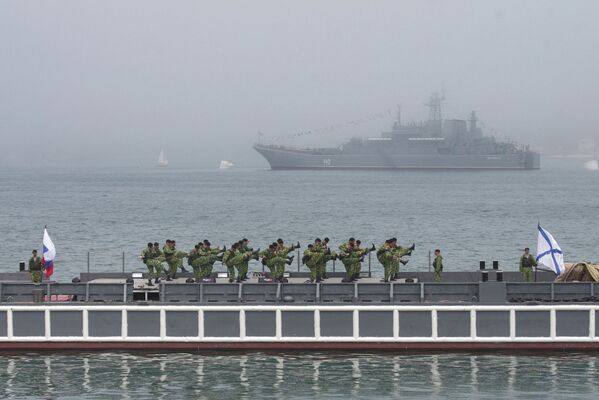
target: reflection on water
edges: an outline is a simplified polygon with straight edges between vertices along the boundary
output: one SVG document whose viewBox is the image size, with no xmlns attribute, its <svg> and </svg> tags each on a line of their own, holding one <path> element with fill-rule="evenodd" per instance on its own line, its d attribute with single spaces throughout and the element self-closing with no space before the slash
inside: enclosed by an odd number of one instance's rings
<svg viewBox="0 0 599 400">
<path fill-rule="evenodd" d="M 168 399 L 184 397 L 199 398 L 312 398 L 324 397 L 341 398 L 373 397 L 410 398 L 494 398 L 560 398 L 597 397 L 597 355 L 556 353 L 548 355 L 478 354 L 389 354 L 291 353 L 287 354 L 259 353 L 236 354 L 228 353 L 80 353 L 42 354 L 12 354 L 0 356 L 0 398 L 149 398 Z"/>
</svg>

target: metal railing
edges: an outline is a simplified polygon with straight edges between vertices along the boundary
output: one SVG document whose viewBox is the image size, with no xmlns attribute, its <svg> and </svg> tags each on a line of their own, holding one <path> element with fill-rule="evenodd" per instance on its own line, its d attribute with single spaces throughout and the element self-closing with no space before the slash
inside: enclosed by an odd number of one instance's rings
<svg viewBox="0 0 599 400">
<path fill-rule="evenodd" d="M 235 306 L 231 307 L 213 306 L 93 306 L 87 305 L 65 306 L 0 306 L 0 313 L 6 313 L 6 335 L 0 335 L 0 342 L 54 341 L 91 342 L 95 341 L 154 342 L 190 341 L 195 342 L 271 342 L 275 341 L 296 342 L 487 342 L 599 342 L 595 328 L 596 312 L 599 306 L 577 305 L 539 306 L 535 307 L 525 306 L 380 306 L 373 307 L 363 306 L 314 306 L 298 307 L 277 305 L 267 306 Z M 392 312 L 392 333 L 387 337 L 371 337 L 361 335 L 360 328 L 361 313 L 373 311 Z M 477 317 L 480 312 L 509 312 L 509 336 L 481 336 L 477 334 Z M 549 313 L 549 333 L 545 336 L 517 336 L 517 314 L 521 312 L 530 312 Z M 94 336 L 90 334 L 90 313 L 104 311 L 121 312 L 120 335 L 110 336 Z M 239 334 L 235 336 L 217 336 L 205 334 L 206 315 L 219 312 L 237 313 L 238 329 Z M 167 313 L 182 311 L 197 313 L 197 335 L 183 337 L 167 336 Z M 588 325 L 584 330 L 584 334 L 576 336 L 557 336 L 557 313 L 568 311 L 588 313 Z M 131 312 L 159 313 L 159 334 L 151 336 L 133 336 L 128 334 L 130 326 L 128 315 Z M 306 312 L 313 314 L 313 335 L 301 337 L 284 335 L 283 313 Z M 52 312 L 66 312 L 81 313 L 81 335 L 76 337 L 70 336 L 53 336 L 52 331 Z M 439 335 L 439 316 L 447 312 L 462 312 L 468 314 L 468 335 L 453 337 Z M 247 331 L 246 312 L 275 312 L 274 336 L 248 336 Z M 325 336 L 321 330 L 322 314 L 328 312 L 343 312 L 351 314 L 351 329 L 346 336 Z M 43 334 L 35 336 L 14 335 L 14 313 L 39 313 L 43 313 Z M 402 326 L 400 322 L 403 315 L 416 312 L 428 313 L 430 317 L 430 334 L 421 336 L 402 336 Z"/>
</svg>

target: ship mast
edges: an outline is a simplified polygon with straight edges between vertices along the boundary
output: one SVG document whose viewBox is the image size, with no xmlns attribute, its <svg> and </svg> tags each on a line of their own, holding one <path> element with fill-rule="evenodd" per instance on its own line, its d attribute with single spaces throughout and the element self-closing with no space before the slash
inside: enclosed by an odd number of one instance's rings
<svg viewBox="0 0 599 400">
<path fill-rule="evenodd" d="M 429 121 L 428 121 L 430 132 L 433 136 L 440 136 L 441 134 L 442 119 L 441 102 L 445 99 L 444 95 L 440 95 L 436 92 L 431 95 L 429 102 L 425 105 L 429 107 Z"/>
</svg>

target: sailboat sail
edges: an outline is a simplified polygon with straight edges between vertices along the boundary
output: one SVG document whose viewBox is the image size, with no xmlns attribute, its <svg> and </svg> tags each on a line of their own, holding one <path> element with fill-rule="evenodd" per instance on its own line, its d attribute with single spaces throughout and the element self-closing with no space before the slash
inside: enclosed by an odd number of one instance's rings
<svg viewBox="0 0 599 400">
<path fill-rule="evenodd" d="M 158 165 L 161 166 L 168 166 L 168 161 L 164 153 L 164 151 L 165 150 L 161 149 L 158 160 Z"/>
</svg>

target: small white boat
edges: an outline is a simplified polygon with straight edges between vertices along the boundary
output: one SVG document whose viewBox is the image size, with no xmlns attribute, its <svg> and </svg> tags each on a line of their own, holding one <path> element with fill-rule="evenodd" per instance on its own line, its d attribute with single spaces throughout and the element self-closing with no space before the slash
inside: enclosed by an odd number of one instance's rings
<svg viewBox="0 0 599 400">
<path fill-rule="evenodd" d="M 158 166 L 160 167 L 164 167 L 168 166 L 168 161 L 164 153 L 164 151 L 165 150 L 161 149 L 158 159 Z"/>
<path fill-rule="evenodd" d="M 591 160 L 586 162 L 585 162 L 584 166 L 586 170 L 591 170 L 595 171 L 599 170 L 599 164 L 598 160 Z"/>
<path fill-rule="evenodd" d="M 232 162 L 224 160 L 222 160 L 219 167 L 220 170 L 224 170 L 232 168 L 234 165 Z"/>
</svg>

